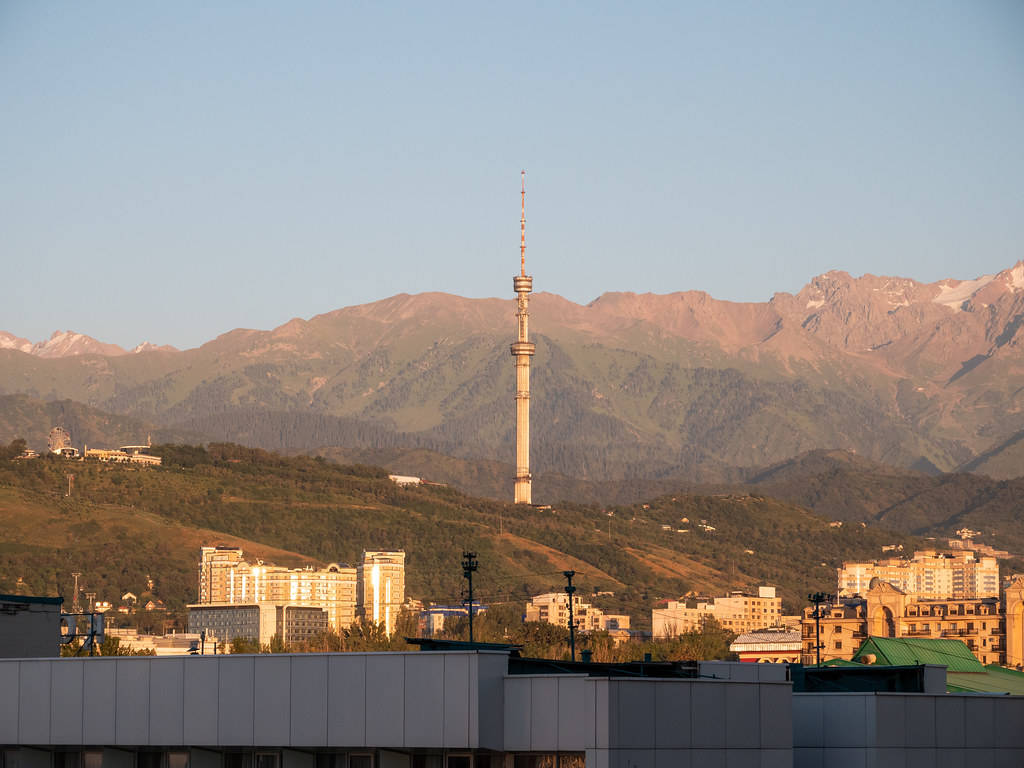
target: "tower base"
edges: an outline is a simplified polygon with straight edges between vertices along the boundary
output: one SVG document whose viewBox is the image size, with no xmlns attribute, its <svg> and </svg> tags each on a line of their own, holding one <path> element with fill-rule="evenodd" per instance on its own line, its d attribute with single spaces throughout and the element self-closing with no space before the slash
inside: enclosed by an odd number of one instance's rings
<svg viewBox="0 0 1024 768">
<path fill-rule="evenodd" d="M 532 481 L 530 475 L 525 478 L 519 477 L 515 478 L 514 493 L 514 503 L 519 504 L 532 504 Z"/>
</svg>

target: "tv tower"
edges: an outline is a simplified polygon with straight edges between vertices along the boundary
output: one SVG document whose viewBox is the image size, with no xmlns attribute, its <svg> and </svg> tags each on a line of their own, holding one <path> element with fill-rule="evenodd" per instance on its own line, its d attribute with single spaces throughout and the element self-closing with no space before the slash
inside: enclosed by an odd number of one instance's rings
<svg viewBox="0 0 1024 768">
<path fill-rule="evenodd" d="M 532 291 L 532 277 L 525 273 L 525 169 L 521 174 L 521 272 L 513 278 L 514 290 L 517 296 L 517 307 L 516 311 L 518 330 L 517 339 L 511 346 L 511 353 L 515 360 L 516 380 L 516 472 L 514 484 L 514 503 L 531 504 L 531 478 L 529 466 L 529 441 L 530 370 L 531 358 L 535 352 L 535 345 L 528 340 L 529 295 Z"/>
</svg>

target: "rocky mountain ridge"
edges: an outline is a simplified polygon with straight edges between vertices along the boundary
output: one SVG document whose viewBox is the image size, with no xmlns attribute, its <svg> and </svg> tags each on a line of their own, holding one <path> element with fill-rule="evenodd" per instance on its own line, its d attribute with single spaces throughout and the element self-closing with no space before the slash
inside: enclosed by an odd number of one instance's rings
<svg viewBox="0 0 1024 768">
<path fill-rule="evenodd" d="M 830 272 L 815 278 L 796 294 L 777 294 L 765 303 L 724 302 L 699 291 L 662 294 L 607 293 L 585 306 L 542 291 L 531 300 L 531 326 L 537 346 L 533 377 L 534 465 L 538 471 L 580 478 L 681 477 L 710 482 L 733 467 L 765 466 L 809 450 L 837 448 L 890 464 L 932 471 L 956 469 L 1003 447 L 1018 452 L 1024 423 L 1024 261 L 995 275 L 925 284 L 908 279 Z M 409 293 L 288 323 L 269 331 L 235 329 L 193 350 L 46 357 L 0 341 L 0 394 L 22 393 L 45 400 L 69 399 L 162 426 L 285 451 L 423 449 L 463 458 L 506 461 L 512 446 L 512 368 L 508 350 L 514 323 L 513 300 Z"/>
</svg>

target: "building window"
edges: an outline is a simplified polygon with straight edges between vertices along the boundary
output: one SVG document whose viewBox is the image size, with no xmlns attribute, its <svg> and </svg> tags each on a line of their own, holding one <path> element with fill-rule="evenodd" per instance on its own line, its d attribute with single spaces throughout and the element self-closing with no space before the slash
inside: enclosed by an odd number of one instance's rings
<svg viewBox="0 0 1024 768">
<path fill-rule="evenodd" d="M 835 649 L 837 650 L 841 650 L 842 648 L 842 641 L 836 641 L 835 644 Z"/>
</svg>

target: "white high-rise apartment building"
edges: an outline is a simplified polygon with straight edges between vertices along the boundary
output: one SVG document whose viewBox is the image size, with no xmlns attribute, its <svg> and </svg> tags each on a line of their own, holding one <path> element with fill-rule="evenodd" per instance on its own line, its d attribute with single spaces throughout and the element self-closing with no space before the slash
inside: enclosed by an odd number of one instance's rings
<svg viewBox="0 0 1024 768">
<path fill-rule="evenodd" d="M 356 614 L 360 619 L 383 627 L 389 636 L 394 632 L 395 622 L 405 599 L 405 551 L 364 551 L 362 562 L 357 568 L 357 599 Z"/>
<path fill-rule="evenodd" d="M 310 567 L 295 569 L 265 564 L 260 561 L 252 564 L 244 560 L 242 549 L 230 547 L 202 547 L 199 569 L 198 605 L 233 605 L 259 603 L 315 607 L 326 611 L 330 628 L 338 633 L 351 626 L 357 617 L 384 625 L 390 635 L 399 610 L 405 599 L 404 552 L 364 552 L 362 564 L 358 568 L 335 563 L 320 569 Z"/>
<path fill-rule="evenodd" d="M 939 553 L 933 550 L 916 551 L 912 559 L 889 558 L 873 562 L 846 562 L 837 570 L 839 595 L 843 597 L 866 596 L 873 578 L 888 582 L 905 593 L 921 599 L 969 599 L 999 596 L 998 562 L 994 557 L 978 557 L 974 551 L 960 551 L 949 553 Z"/>
</svg>

